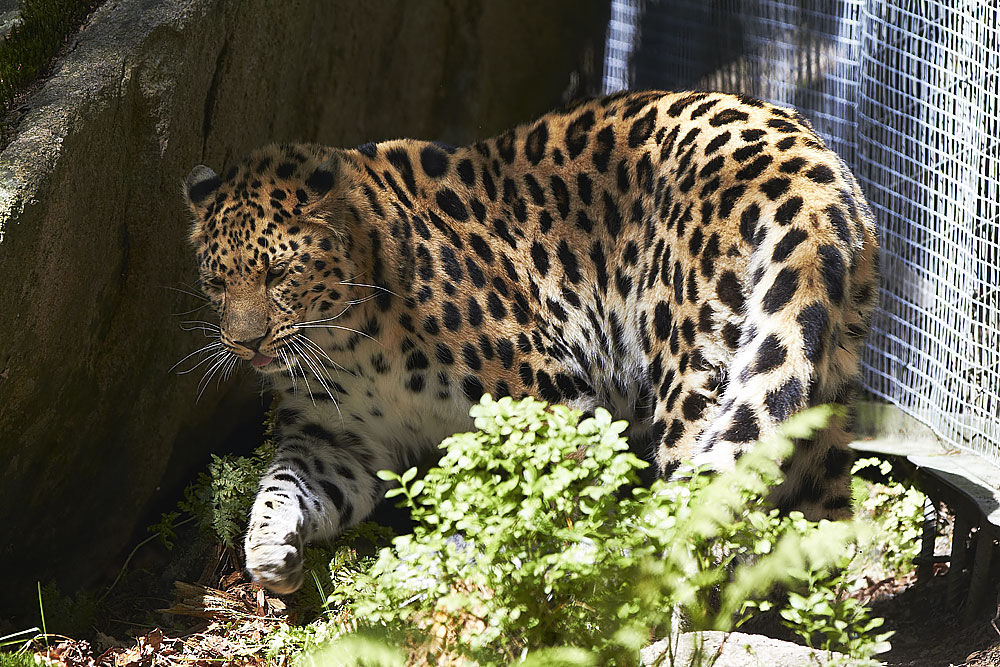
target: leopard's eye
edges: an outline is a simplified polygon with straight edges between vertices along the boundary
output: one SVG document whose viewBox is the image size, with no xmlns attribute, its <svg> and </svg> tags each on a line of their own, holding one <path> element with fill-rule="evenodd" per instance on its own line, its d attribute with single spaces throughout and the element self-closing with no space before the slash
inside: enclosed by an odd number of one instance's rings
<svg viewBox="0 0 1000 667">
<path fill-rule="evenodd" d="M 271 284 L 284 276 L 288 267 L 288 263 L 278 263 L 270 266 L 268 270 L 266 280 L 267 284 Z"/>
<path fill-rule="evenodd" d="M 214 289 L 223 289 L 225 286 L 225 280 L 220 276 L 215 276 L 204 281 L 206 282 L 204 283 Z"/>
</svg>

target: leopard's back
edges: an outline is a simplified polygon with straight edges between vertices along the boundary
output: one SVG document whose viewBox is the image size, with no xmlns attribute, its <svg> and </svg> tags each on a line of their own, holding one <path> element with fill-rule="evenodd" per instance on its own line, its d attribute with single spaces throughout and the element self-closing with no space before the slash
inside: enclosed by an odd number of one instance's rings
<svg viewBox="0 0 1000 667">
<path fill-rule="evenodd" d="M 634 422 L 633 436 L 649 438 L 661 474 L 669 474 L 678 462 L 691 457 L 722 467 L 776 424 L 806 404 L 849 400 L 875 294 L 876 242 L 871 214 L 850 171 L 796 113 L 755 100 L 719 94 L 650 92 L 604 98 L 558 112 L 474 146 L 450 151 L 432 144 L 406 142 L 379 148 L 372 160 L 401 149 L 409 156 L 428 225 L 415 224 L 415 333 L 448 348 L 455 363 L 447 368 L 472 401 L 481 393 L 531 395 L 588 409 L 601 404 Z M 794 462 L 784 504 L 817 516 L 838 516 L 847 511 L 847 440 L 834 425 L 817 446 Z"/>
</svg>

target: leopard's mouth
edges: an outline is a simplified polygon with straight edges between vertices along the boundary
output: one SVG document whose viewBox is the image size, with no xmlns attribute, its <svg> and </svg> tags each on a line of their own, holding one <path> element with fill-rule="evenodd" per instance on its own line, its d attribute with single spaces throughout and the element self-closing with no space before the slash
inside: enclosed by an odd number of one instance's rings
<svg viewBox="0 0 1000 667">
<path fill-rule="evenodd" d="M 257 352 L 254 356 L 250 361 L 251 365 L 258 369 L 263 369 L 269 365 L 274 359 L 274 357 L 268 356 Z"/>
</svg>

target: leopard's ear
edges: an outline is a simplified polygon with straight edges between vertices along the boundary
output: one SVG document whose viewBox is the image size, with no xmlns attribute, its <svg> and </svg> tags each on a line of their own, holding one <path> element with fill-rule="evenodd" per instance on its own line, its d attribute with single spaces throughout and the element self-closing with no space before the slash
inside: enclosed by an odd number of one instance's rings
<svg viewBox="0 0 1000 667">
<path fill-rule="evenodd" d="M 200 219 L 205 210 L 205 204 L 208 199 L 221 186 L 221 179 L 212 169 L 204 165 L 196 165 L 189 173 L 184 182 L 184 193 L 186 201 L 196 219 Z"/>
<path fill-rule="evenodd" d="M 340 159 L 335 153 L 315 167 L 311 173 L 306 177 L 304 182 L 309 191 L 310 195 L 320 198 L 327 196 L 336 186 L 341 167 L 340 164 Z"/>
<path fill-rule="evenodd" d="M 206 199 L 220 187 L 221 180 L 214 170 L 204 165 L 196 165 L 189 173 L 185 180 L 184 192 L 188 203 L 191 208 L 201 208 Z"/>
<path fill-rule="evenodd" d="M 189 240 L 196 244 L 202 237 L 203 226 L 208 208 L 207 204 L 211 199 L 212 194 L 221 186 L 221 178 L 210 168 L 203 165 L 198 165 L 191 170 L 185 180 L 183 188 L 184 196 L 189 209 L 193 216 L 193 221 L 189 235 Z"/>
</svg>

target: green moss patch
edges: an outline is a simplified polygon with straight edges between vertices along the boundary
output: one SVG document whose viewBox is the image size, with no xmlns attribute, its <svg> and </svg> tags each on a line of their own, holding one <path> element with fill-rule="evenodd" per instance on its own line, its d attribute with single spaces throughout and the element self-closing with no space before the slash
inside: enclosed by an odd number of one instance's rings
<svg viewBox="0 0 1000 667">
<path fill-rule="evenodd" d="M 44 72 L 70 32 L 99 4 L 101 0 L 21 0 L 19 21 L 0 45 L 0 102 L 4 111 L 8 109 L 15 98 Z"/>
</svg>

